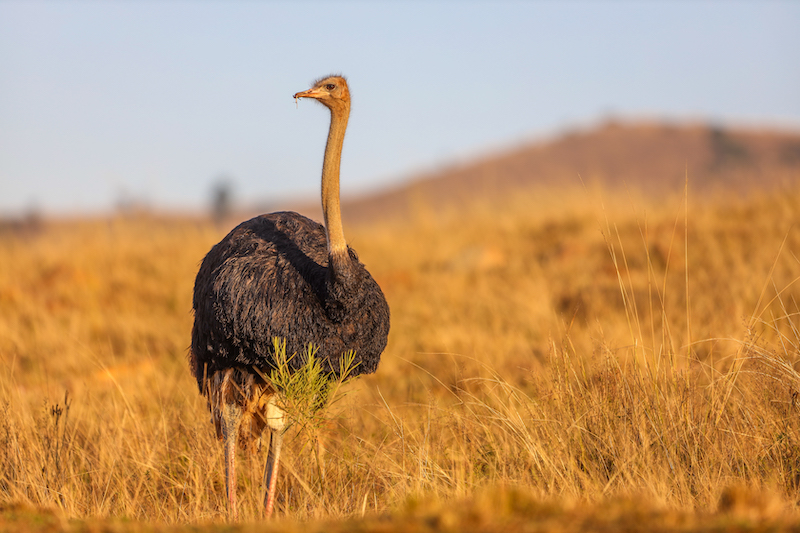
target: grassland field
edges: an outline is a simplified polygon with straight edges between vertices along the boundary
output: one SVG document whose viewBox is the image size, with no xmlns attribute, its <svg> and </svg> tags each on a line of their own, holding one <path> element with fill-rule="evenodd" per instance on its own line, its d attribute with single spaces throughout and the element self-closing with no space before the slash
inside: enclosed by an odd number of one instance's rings
<svg viewBox="0 0 800 533">
<path fill-rule="evenodd" d="M 419 202 L 412 217 L 345 224 L 346 237 L 386 293 L 393 315 L 390 340 L 377 373 L 347 383 L 330 409 L 288 431 L 278 484 L 277 517 L 267 524 L 259 521 L 260 480 L 265 450 L 240 455 L 239 488 L 242 524 L 227 524 L 222 451 L 187 365 L 193 280 L 203 255 L 236 223 L 220 228 L 205 219 L 150 213 L 43 221 L 39 228 L 0 233 L 0 531 L 163 531 L 189 526 L 196 530 L 292 531 L 798 531 L 800 492 L 800 284 L 800 187 L 734 195 L 694 195 L 689 191 L 655 199 L 623 191 L 553 188 L 525 189 L 499 201 L 442 209 Z"/>
</svg>

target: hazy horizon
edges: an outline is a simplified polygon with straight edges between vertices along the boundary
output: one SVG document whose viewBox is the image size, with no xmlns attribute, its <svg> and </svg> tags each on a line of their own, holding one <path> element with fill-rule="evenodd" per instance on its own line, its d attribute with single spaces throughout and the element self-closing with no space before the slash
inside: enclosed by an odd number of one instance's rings
<svg viewBox="0 0 800 533">
<path fill-rule="evenodd" d="M 792 2 L 709 2 L 691 3 L 569 2 L 369 3 L 143 2 L 131 3 L 0 1 L 0 214 L 16 214 L 34 208 L 46 214 L 109 211 L 122 201 L 142 202 L 159 209 L 195 210 L 207 206 L 212 184 L 225 175 L 233 182 L 236 202 L 251 203 L 316 194 L 328 120 L 327 111 L 312 102 L 295 103 L 290 96 L 324 74 L 341 71 L 349 78 L 353 96 L 353 109 L 343 157 L 342 193 L 351 196 L 391 186 L 419 173 L 611 118 L 706 122 L 729 126 L 766 126 L 800 130 L 800 4 Z"/>
</svg>

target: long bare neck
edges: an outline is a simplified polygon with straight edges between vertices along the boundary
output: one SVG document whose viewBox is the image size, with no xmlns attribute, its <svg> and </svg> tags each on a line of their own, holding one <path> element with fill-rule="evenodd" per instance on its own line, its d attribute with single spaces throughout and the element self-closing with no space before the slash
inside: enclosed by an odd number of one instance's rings
<svg viewBox="0 0 800 533">
<path fill-rule="evenodd" d="M 328 252 L 335 254 L 347 254 L 347 245 L 344 237 L 341 216 L 339 185 L 341 155 L 345 133 L 349 116 L 349 106 L 338 110 L 331 109 L 331 122 L 325 152 L 322 174 L 322 205 L 327 238 Z"/>
</svg>

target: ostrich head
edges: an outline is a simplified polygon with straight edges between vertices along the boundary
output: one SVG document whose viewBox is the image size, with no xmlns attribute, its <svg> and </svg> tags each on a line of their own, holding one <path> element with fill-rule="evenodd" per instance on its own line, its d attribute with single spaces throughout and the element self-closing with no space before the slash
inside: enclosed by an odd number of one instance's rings
<svg viewBox="0 0 800 533">
<path fill-rule="evenodd" d="M 312 98 L 318 101 L 327 107 L 333 112 L 341 112 L 349 109 L 350 101 L 350 95 L 345 77 L 334 75 L 317 80 L 311 89 L 294 94 L 294 98 Z"/>
</svg>

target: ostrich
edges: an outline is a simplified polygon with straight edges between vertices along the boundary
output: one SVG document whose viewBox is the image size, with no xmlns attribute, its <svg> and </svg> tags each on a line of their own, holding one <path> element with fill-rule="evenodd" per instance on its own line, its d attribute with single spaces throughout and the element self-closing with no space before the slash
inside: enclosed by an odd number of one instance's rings
<svg viewBox="0 0 800 533">
<path fill-rule="evenodd" d="M 330 108 L 331 118 L 321 177 L 324 226 L 294 212 L 277 212 L 256 217 L 240 224 L 210 250 L 202 262 L 196 278 L 193 298 L 194 320 L 189 364 L 201 391 L 206 397 L 218 438 L 224 442 L 226 489 L 231 518 L 237 520 L 235 457 L 237 441 L 244 450 L 268 428 L 269 445 L 264 477 L 264 516 L 270 516 L 274 506 L 277 469 L 286 417 L 279 405 L 280 392 L 262 377 L 276 367 L 273 338 L 285 340 L 286 354 L 301 353 L 312 342 L 324 370 L 334 377 L 341 368 L 339 361 L 345 352 L 355 351 L 353 376 L 375 372 L 389 332 L 389 310 L 384 294 L 344 238 L 339 201 L 339 179 L 341 152 L 350 110 L 350 94 L 345 78 L 331 75 L 315 82 L 312 88 L 295 94 L 294 98 L 312 98 Z M 304 363 L 296 356 L 286 363 L 293 372 Z"/>
</svg>

